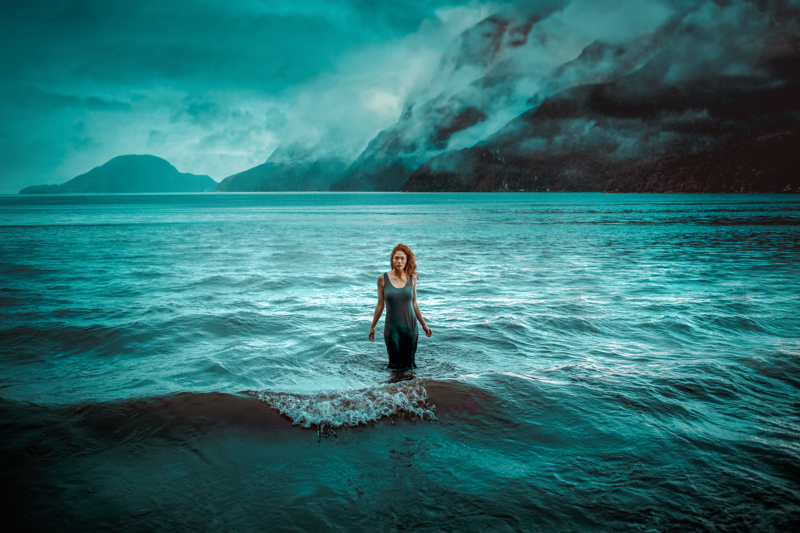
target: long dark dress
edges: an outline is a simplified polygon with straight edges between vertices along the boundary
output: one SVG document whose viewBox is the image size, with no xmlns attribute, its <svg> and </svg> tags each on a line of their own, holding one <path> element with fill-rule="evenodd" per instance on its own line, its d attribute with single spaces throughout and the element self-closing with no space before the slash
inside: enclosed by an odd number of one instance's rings
<svg viewBox="0 0 800 533">
<path fill-rule="evenodd" d="M 418 338 L 417 321 L 413 306 L 413 285 L 412 276 L 409 276 L 406 284 L 401 290 L 392 285 L 387 273 L 384 273 L 384 296 L 387 311 L 384 330 L 384 338 L 389 356 L 389 363 L 388 368 L 398 370 L 412 367 L 416 368 L 415 359 Z"/>
</svg>

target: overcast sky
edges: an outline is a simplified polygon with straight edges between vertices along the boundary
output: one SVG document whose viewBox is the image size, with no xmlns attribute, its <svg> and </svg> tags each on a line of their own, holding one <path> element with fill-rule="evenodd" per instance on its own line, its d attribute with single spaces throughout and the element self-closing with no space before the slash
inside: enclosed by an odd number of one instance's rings
<svg viewBox="0 0 800 533">
<path fill-rule="evenodd" d="M 408 92 L 433 74 L 443 51 L 458 33 L 499 9 L 495 3 L 439 0 L 404 0 L 389 2 L 357 0 L 283 2 L 258 0 L 225 1 L 143 0 L 122 3 L 103 0 L 1 0 L 0 11 L 0 193 L 14 193 L 26 185 L 64 182 L 118 155 L 134 153 L 163 156 L 182 172 L 208 174 L 217 180 L 264 162 L 287 133 L 305 132 L 309 139 L 325 134 L 330 128 L 365 145 L 376 133 L 396 121 Z"/>
<path fill-rule="evenodd" d="M 310 146 L 322 138 L 326 146 L 334 146 L 342 158 L 353 160 L 377 133 L 397 122 L 405 104 L 427 89 L 438 91 L 443 67 L 460 34 L 491 14 L 516 10 L 545 14 L 536 37 L 517 52 L 516 65 L 529 73 L 543 72 L 575 56 L 594 39 L 627 38 L 626 33 L 650 31 L 682 6 L 699 0 L 526 0 L 514 3 L 448 0 L 302 0 L 293 2 L 269 0 L 141 0 L 126 3 L 103 0 L 0 0 L 0 193 L 15 193 L 25 186 L 66 181 L 121 154 L 152 154 L 166 159 L 183 172 L 206 174 L 217 180 L 265 162 L 278 145 L 300 141 Z M 466 78 L 453 85 L 455 91 L 472 80 Z"/>
</svg>

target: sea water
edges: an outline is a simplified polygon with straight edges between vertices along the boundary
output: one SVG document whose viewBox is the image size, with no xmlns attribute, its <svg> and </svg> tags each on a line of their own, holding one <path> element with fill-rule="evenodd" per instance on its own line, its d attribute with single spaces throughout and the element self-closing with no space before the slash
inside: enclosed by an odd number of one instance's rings
<svg viewBox="0 0 800 533">
<path fill-rule="evenodd" d="M 229 194 L 0 197 L 0 443 L 6 520 L 28 529 L 148 531 L 381 530 L 550 531 L 780 531 L 800 528 L 800 195 L 621 195 L 563 193 L 476 194 Z M 377 296 L 377 278 L 389 268 L 389 252 L 399 241 L 413 248 L 419 269 L 418 304 L 434 336 L 420 338 L 414 373 L 390 373 L 379 322 L 375 344 L 367 339 Z"/>
</svg>

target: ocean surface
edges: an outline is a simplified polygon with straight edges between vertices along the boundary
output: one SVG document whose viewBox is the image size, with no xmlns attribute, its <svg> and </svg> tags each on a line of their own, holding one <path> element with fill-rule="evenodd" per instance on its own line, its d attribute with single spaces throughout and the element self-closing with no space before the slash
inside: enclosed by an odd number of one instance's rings
<svg viewBox="0 0 800 533">
<path fill-rule="evenodd" d="M 800 195 L 632 195 L 553 193 L 465 194 L 233 194 L 0 197 L 0 443 L 5 524 L 42 531 L 251 531 L 332 529 L 346 531 L 798 531 L 800 520 Z M 389 269 L 389 251 L 400 241 L 415 250 L 419 270 L 418 303 L 434 336 L 420 336 L 416 372 L 396 375 L 388 370 L 380 320 L 376 343 L 367 340 L 379 275 Z"/>
</svg>

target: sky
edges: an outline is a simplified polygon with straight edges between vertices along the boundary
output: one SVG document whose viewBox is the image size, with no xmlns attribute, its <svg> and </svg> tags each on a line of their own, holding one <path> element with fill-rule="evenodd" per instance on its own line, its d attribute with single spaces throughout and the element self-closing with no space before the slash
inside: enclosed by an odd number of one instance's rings
<svg viewBox="0 0 800 533">
<path fill-rule="evenodd" d="M 183 172 L 206 174 L 217 180 L 262 163 L 279 144 L 301 134 L 306 139 L 332 134 L 350 139 L 349 150 L 357 152 L 379 131 L 396 122 L 407 94 L 432 76 L 443 52 L 457 34 L 500 8 L 500 4 L 438 0 L 405 0 L 390 2 L 355 0 L 286 2 L 251 0 L 225 2 L 204 1 L 142 0 L 130 4 L 97 0 L 1 0 L 0 9 L 0 193 L 15 193 L 27 185 L 64 182 L 120 154 L 145 153 L 165 158 Z M 354 160 L 358 153 L 342 154 Z"/>
<path fill-rule="evenodd" d="M 578 55 L 593 39 L 629 39 L 636 31 L 644 35 L 693 0 L 524 0 L 516 3 L 448 0 L 399 0 L 388 2 L 367 0 L 293 1 L 251 0 L 213 1 L 141 0 L 129 3 L 94 0 L 0 0 L 0 194 L 12 194 L 29 185 L 62 183 L 122 154 L 150 154 L 165 158 L 182 172 L 211 175 L 216 181 L 263 163 L 279 145 L 324 146 L 346 161 L 354 161 L 376 134 L 396 123 L 407 105 L 443 90 L 458 91 L 481 76 L 487 65 L 456 69 L 469 55 L 467 33 L 488 16 L 512 12 L 543 13 L 536 35 L 511 58 L 493 57 L 494 68 L 505 63 L 537 76 Z M 513 108 L 513 113 L 485 123 L 495 130 L 524 109 Z M 465 147 L 492 131 L 480 131 L 478 137 L 461 139 Z"/>
</svg>

